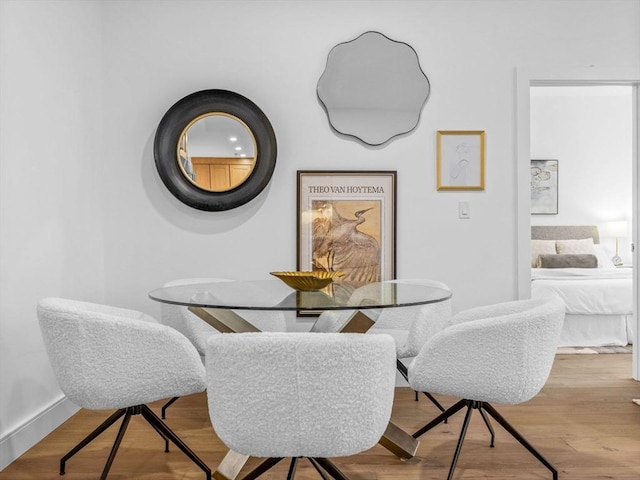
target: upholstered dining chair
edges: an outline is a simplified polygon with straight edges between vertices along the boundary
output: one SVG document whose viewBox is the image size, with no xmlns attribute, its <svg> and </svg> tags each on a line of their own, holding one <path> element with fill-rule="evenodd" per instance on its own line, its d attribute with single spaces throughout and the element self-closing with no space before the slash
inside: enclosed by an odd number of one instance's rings
<svg viewBox="0 0 640 480">
<path fill-rule="evenodd" d="M 160 322 L 179 331 L 191 341 L 202 357 L 204 357 L 206 342 L 211 335 L 221 333 L 191 312 L 184 306 L 162 303 L 160 313 Z M 286 320 L 282 311 L 260 311 L 245 310 L 236 313 L 262 331 L 287 331 Z M 233 280 L 221 278 L 184 278 L 165 283 L 164 287 L 223 282 L 228 282 Z M 175 397 L 168 400 L 161 408 L 161 418 L 166 418 L 166 411 L 179 397 Z"/>
<path fill-rule="evenodd" d="M 265 332 L 217 335 L 208 339 L 205 357 L 208 402 L 211 421 L 217 435 L 232 451 L 243 455 L 268 458 L 243 478 L 247 480 L 258 477 L 286 457 L 292 457 L 288 478 L 292 478 L 299 458 L 307 458 L 323 477 L 325 472 L 335 479 L 344 480 L 346 476 L 327 458 L 353 455 L 373 447 L 384 433 L 390 418 L 395 386 L 395 348 L 393 339 L 387 335 L 367 335 L 348 333 L 319 333 L 299 332 L 277 333 Z"/>
<path fill-rule="evenodd" d="M 385 333 L 391 335 L 396 342 L 397 367 L 403 377 L 407 380 L 407 368 L 402 359 L 409 359 L 415 357 L 424 343 L 432 336 L 446 326 L 450 320 L 452 312 L 452 303 L 450 299 L 432 304 L 376 310 L 362 310 L 376 322 L 366 333 Z M 338 331 L 355 311 L 352 310 L 324 310 L 312 328 L 314 332 Z M 388 281 L 390 283 L 400 283 L 421 285 L 448 290 L 449 288 L 445 283 L 435 280 L 419 279 L 399 279 Z M 357 304 L 362 299 L 366 298 L 369 286 L 365 285 L 353 293 L 352 300 Z M 422 392 L 441 411 L 445 410 L 438 400 L 428 392 Z M 419 396 L 416 391 L 416 401 Z"/>
<path fill-rule="evenodd" d="M 211 478 L 211 470 L 146 404 L 156 400 L 202 392 L 205 388 L 205 370 L 197 351 L 183 335 L 141 312 L 104 305 L 59 298 L 45 298 L 38 303 L 37 313 L 44 342 L 54 373 L 63 392 L 70 400 L 82 408 L 94 410 L 111 409 L 117 410 L 60 460 L 60 474 L 64 474 L 66 462 L 118 420 L 123 419 L 100 478 L 106 479 L 132 415 L 141 415 L 164 439 L 166 452 L 171 441 Z"/>
<path fill-rule="evenodd" d="M 494 433 L 486 414 L 492 417 L 547 468 L 551 471 L 554 480 L 558 477 L 557 469 L 539 452 L 508 422 L 493 407 L 492 403 L 519 404 L 532 399 L 545 384 L 553 363 L 565 314 L 565 303 L 557 297 L 540 299 L 514 301 L 462 312 L 451 319 L 452 324 L 427 341 L 408 368 L 408 380 L 412 388 L 462 398 L 458 402 L 413 434 L 416 439 L 465 407 L 466 413 L 447 479 L 452 478 L 467 430 L 472 411 L 478 410 L 491 433 L 491 446 L 494 447 Z"/>
</svg>

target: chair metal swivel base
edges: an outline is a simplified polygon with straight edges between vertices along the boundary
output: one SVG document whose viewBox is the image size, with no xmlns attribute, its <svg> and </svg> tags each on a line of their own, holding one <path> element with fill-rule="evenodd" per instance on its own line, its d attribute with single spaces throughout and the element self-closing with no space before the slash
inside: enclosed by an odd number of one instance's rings
<svg viewBox="0 0 640 480">
<path fill-rule="evenodd" d="M 450 417 L 466 406 L 467 410 L 456 447 L 447 479 L 451 480 L 453 475 L 462 446 L 469 424 L 472 411 L 476 408 L 480 413 L 491 434 L 491 442 L 490 446 L 494 448 L 494 442 L 495 434 L 487 416 L 487 412 L 492 417 L 537 459 L 548 469 L 552 472 L 553 480 L 558 480 L 558 473 L 555 467 L 539 452 L 510 424 L 500 415 L 492 405 L 487 402 L 466 399 L 462 399 L 448 409 L 412 435 L 416 439 Z"/>
<path fill-rule="evenodd" d="M 168 407 L 172 405 L 175 401 L 176 401 L 181 397 L 173 397 L 165 403 L 161 408 L 161 418 L 164 420 L 166 417 L 166 411 Z"/>
<path fill-rule="evenodd" d="M 126 430 L 132 415 L 142 415 L 147 422 L 158 432 L 165 442 L 165 452 L 169 452 L 169 440 L 173 443 L 181 450 L 199 467 L 205 472 L 207 480 L 211 480 L 211 469 L 152 411 L 147 405 L 139 405 L 120 409 L 114 413 L 70 451 L 60 459 L 60 475 L 64 475 L 66 462 L 83 448 L 96 438 L 119 419 L 124 416 L 123 420 L 100 478 L 100 480 L 105 480 L 108 474 Z"/>
<path fill-rule="evenodd" d="M 349 480 L 331 461 L 326 458 L 314 457 L 303 457 L 307 458 L 322 478 L 324 480 Z M 274 457 L 266 460 L 260 464 L 245 476 L 241 480 L 254 480 L 284 459 L 280 457 Z M 293 480 L 296 468 L 298 461 L 301 457 L 293 457 L 288 470 L 287 480 Z"/>
</svg>

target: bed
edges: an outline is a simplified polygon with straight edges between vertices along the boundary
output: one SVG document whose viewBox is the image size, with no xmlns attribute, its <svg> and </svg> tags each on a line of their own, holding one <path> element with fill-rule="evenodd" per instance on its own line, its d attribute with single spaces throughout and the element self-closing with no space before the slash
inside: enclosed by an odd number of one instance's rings
<svg viewBox="0 0 640 480">
<path fill-rule="evenodd" d="M 551 294 L 560 296 L 567 304 L 566 315 L 559 346 L 585 346 L 626 345 L 632 343 L 633 333 L 633 285 L 631 268 L 617 267 L 611 262 L 611 254 L 600 244 L 598 227 L 590 225 L 574 226 L 532 226 L 531 233 L 532 242 L 531 291 L 534 298 Z"/>
</svg>

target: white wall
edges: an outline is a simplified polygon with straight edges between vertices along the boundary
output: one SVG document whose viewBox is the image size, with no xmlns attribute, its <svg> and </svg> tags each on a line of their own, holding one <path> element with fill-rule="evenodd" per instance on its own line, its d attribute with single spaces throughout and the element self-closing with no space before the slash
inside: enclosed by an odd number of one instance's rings
<svg viewBox="0 0 640 480">
<path fill-rule="evenodd" d="M 589 64 L 638 62 L 638 2 L 554 2 L 551 15 L 548 2 L 374 2 L 364 11 L 362 2 L 174 2 L 157 2 L 152 9 L 147 2 L 105 3 L 105 154 L 113 168 L 104 175 L 108 190 L 127 192 L 113 197 L 107 216 L 105 247 L 108 296 L 138 308 L 158 310 L 146 297 L 147 290 L 173 278 L 184 276 L 266 277 L 269 271 L 295 267 L 295 174 L 297 169 L 398 169 L 398 276 L 436 276 L 454 288 L 456 309 L 515 297 L 515 249 L 510 239 L 514 236 L 513 67 L 525 64 Z M 230 88 L 254 100 L 271 119 L 279 142 L 278 164 L 270 187 L 252 203 L 226 213 L 197 212 L 176 202 L 158 179 L 152 156 L 153 132 L 164 111 L 182 96 L 203 88 Z M 433 89 L 416 132 L 375 150 L 334 135 L 316 97 L 315 87 L 330 49 L 338 42 L 349 40 L 371 28 L 414 46 Z M 437 129 L 479 129 L 487 131 L 487 186 L 485 192 L 435 192 L 435 137 Z M 457 201 L 470 201 L 471 220 L 457 219 Z M 175 24 L 190 26 L 175 34 Z"/>
<path fill-rule="evenodd" d="M 0 320 L 0 469 L 65 417 L 75 408 L 60 402 L 62 396 L 52 375 L 39 332 L 35 311 L 37 301 L 44 296 L 69 296 L 102 301 L 105 283 L 100 172 L 103 159 L 101 152 L 101 32 L 100 5 L 92 2 L 4 1 L 0 2 Z M 28 423 L 47 408 L 50 414 L 40 422 Z"/>
<path fill-rule="evenodd" d="M 559 166 L 559 204 L 558 215 L 531 215 L 531 225 L 565 225 L 594 224 L 600 228 L 601 241 L 613 254 L 615 250 L 615 239 L 606 236 L 606 222 L 626 219 L 629 223 L 628 235 L 619 239 L 619 253 L 625 262 L 631 262 L 632 176 L 632 161 L 633 103 L 631 86 L 594 86 L 554 87 L 531 87 L 531 154 L 533 159 L 557 159 Z"/>
<path fill-rule="evenodd" d="M 9 109 L 3 101 L 1 118 L 36 109 L 48 121 L 34 129 L 45 142 L 29 145 L 47 152 L 68 131 L 57 115 L 80 111 L 72 129 L 103 147 L 75 146 L 70 150 L 72 173 L 59 168 L 61 160 L 49 164 L 47 183 L 73 178 L 84 182 L 66 183 L 87 194 L 71 207 L 96 229 L 80 231 L 81 244 L 96 249 L 82 264 L 61 261 L 70 250 L 59 247 L 45 256 L 46 270 L 30 256 L 32 251 L 51 247 L 35 226 L 49 219 L 68 235 L 76 224 L 66 216 L 72 192 L 56 190 L 52 199 L 47 188 L 29 189 L 31 204 L 24 205 L 24 189 L 9 185 L 11 208 L 2 202 L 2 344 L 20 345 L 26 334 L 34 344 L 29 356 L 43 358 L 33 311 L 37 297 L 54 292 L 81 298 L 99 298 L 102 285 L 106 302 L 157 313 L 159 307 L 147 298 L 147 291 L 173 278 L 202 276 L 267 278 L 269 271 L 295 268 L 296 171 L 304 169 L 398 170 L 398 277 L 432 277 L 447 282 L 454 291 L 455 310 L 516 298 L 516 193 L 514 68 L 529 65 L 638 65 L 640 61 L 640 2 L 636 0 L 566 1 L 344 1 L 172 1 L 65 2 L 11 3 L 2 10 L 22 17 L 2 20 L 3 43 L 11 41 L 12 51 L 2 48 L 2 71 L 13 83 L 18 101 Z M 152 152 L 155 129 L 165 111 L 182 96 L 206 88 L 225 88 L 247 96 L 260 106 L 274 125 L 279 147 L 278 163 L 270 186 L 250 204 L 228 212 L 206 213 L 182 205 L 165 189 L 155 169 Z M 352 39 L 369 29 L 412 45 L 433 88 L 416 131 L 381 148 L 370 148 L 333 134 L 314 91 L 329 51 L 335 44 Z M 455 129 L 485 130 L 487 135 L 486 191 L 479 192 L 435 192 L 435 131 Z M 31 104 L 32 89 L 19 83 L 20 72 L 6 73 L 6 61 L 29 57 L 34 66 L 44 63 L 56 87 L 81 78 L 70 99 L 51 97 Z M 52 384 L 49 371 L 29 364 L 22 383 L 11 373 L 11 390 L 3 390 L 1 399 L 24 398 L 30 383 Z M 2 408 L 0 438 L 10 432 L 9 419 L 39 414 L 40 406 L 54 401 L 57 395 L 47 389 L 36 396 L 39 406 Z M 14 240 L 11 250 L 5 246 L 5 214 L 36 219 L 24 232 L 32 247 Z M 65 29 L 43 18 L 59 9 L 74 24 Z M 44 32 L 36 51 L 22 40 L 23 30 Z M 460 200 L 470 201 L 471 219 L 457 219 Z M 11 350 L 2 362 L 24 363 L 24 354 Z M 26 270 L 13 259 L 5 272 L 5 257 L 28 257 Z M 2 136 L 3 174 L 9 152 Z M 89 193 L 104 193 L 103 206 Z M 27 134 L 10 124 L 22 140 Z M 5 289 L 19 290 L 13 296 L 5 296 Z M 21 315 L 8 315 L 16 307 Z M 4 33 L 6 24 L 17 26 Z M 302 321 L 295 328 L 308 328 Z"/>
</svg>

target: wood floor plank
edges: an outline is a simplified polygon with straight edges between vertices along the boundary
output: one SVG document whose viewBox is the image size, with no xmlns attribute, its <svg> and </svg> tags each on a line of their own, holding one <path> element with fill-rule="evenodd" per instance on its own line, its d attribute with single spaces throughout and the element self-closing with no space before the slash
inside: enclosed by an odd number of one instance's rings
<svg viewBox="0 0 640 480">
<path fill-rule="evenodd" d="M 522 405 L 495 405 L 498 411 L 558 468 L 561 480 L 638 480 L 640 476 L 640 407 L 630 400 L 640 397 L 640 383 L 631 379 L 631 354 L 599 354 L 595 355 L 558 355 L 550 377 L 543 391 L 532 400 Z M 110 412 L 82 410 L 0 473 L 0 480 L 79 480 L 98 479 L 118 428 L 111 428 L 68 462 L 64 478 L 58 475 L 59 459 L 91 430 L 105 419 Z M 358 455 L 334 460 L 349 478 L 357 480 L 425 480 L 446 478 L 464 414 L 460 412 L 447 423 L 439 426 L 421 437 L 417 455 L 410 460 L 400 460 L 380 445 Z M 489 448 L 489 435 L 479 415 L 474 412 L 454 478 L 458 480 L 544 480 L 551 479 L 550 473 L 495 423 L 496 447 Z M 164 453 L 163 440 L 137 415 L 132 421 L 111 470 L 108 480 L 179 480 L 204 479 L 204 473 L 175 447 Z M 180 399 L 167 410 L 167 423 L 214 471 L 228 450 L 216 437 L 209 420 L 205 393 Z M 423 396 L 417 403 L 410 389 L 398 388 L 391 421 L 411 434 L 437 414 L 435 407 Z M 296 480 L 320 479 L 308 461 L 298 463 Z M 286 477 L 288 462 L 283 461 L 261 478 L 281 479 Z M 251 457 L 241 472 L 246 473 L 261 461 Z M 439 400 L 445 405 L 451 405 L 456 399 L 440 396 Z M 158 412 L 163 401 L 151 406 Z"/>
</svg>

